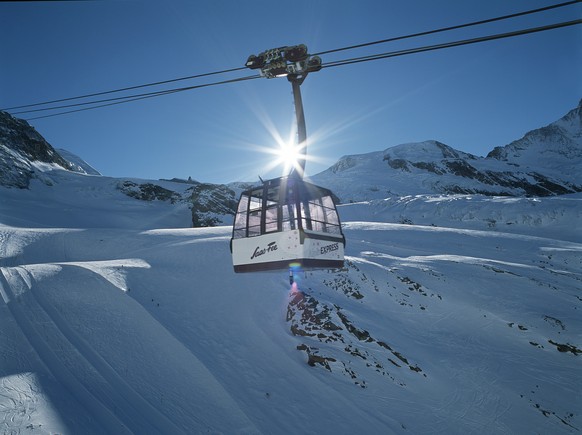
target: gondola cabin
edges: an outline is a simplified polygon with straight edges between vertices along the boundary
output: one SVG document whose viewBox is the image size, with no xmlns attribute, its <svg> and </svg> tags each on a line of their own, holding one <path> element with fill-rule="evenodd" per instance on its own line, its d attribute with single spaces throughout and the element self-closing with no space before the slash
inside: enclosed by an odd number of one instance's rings
<svg viewBox="0 0 582 435">
<path fill-rule="evenodd" d="M 290 176 L 265 181 L 263 185 L 245 191 L 241 194 L 234 222 L 231 243 L 234 272 L 249 272 L 290 268 L 292 264 L 299 263 L 302 268 L 343 268 L 345 241 L 335 203 L 331 191 L 304 181 L 298 176 Z"/>
</svg>

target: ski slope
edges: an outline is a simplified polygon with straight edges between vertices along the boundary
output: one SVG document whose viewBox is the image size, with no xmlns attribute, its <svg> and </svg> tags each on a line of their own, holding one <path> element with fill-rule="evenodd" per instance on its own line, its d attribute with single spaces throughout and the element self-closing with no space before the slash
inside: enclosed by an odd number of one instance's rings
<svg viewBox="0 0 582 435">
<path fill-rule="evenodd" d="M 542 218 L 556 207 L 556 199 L 540 199 L 534 210 L 522 200 L 500 204 L 504 216 L 541 216 L 515 225 L 487 225 L 492 205 L 471 208 L 473 220 L 458 219 L 471 204 L 471 198 L 440 200 L 433 224 L 411 225 L 384 218 L 394 213 L 385 203 L 373 202 L 340 206 L 347 240 L 347 267 L 338 271 L 308 271 L 298 276 L 298 285 L 290 289 L 286 271 L 234 275 L 229 252 L 230 227 L 188 228 L 188 207 L 132 199 L 111 188 L 114 179 L 76 175 L 70 179 L 64 176 L 53 187 L 39 184 L 26 191 L 0 188 L 0 432 L 4 434 L 203 433 L 375 433 L 380 434 L 459 433 L 579 433 L 582 429 L 582 243 L 579 236 L 582 196 L 569 196 L 564 220 Z M 427 222 L 431 198 L 406 203 L 407 223 Z"/>
</svg>

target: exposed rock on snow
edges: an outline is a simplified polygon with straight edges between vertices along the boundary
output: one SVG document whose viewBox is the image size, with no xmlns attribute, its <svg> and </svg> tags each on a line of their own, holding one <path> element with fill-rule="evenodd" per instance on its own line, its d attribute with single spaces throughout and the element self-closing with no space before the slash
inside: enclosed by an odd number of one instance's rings
<svg viewBox="0 0 582 435">
<path fill-rule="evenodd" d="M 235 191 L 225 185 L 218 185 L 207 183 L 197 183 L 192 187 L 187 190 L 191 193 L 190 199 L 192 206 L 192 227 L 202 227 L 213 226 L 231 221 L 232 217 L 236 212 L 237 204 L 237 200 Z"/>
<path fill-rule="evenodd" d="M 125 194 L 133 198 L 146 201 L 152 201 L 156 200 L 163 201 L 168 201 L 173 204 L 180 199 L 180 195 L 173 191 L 152 183 L 143 183 L 139 184 L 132 181 L 126 180 L 118 184 L 118 188 Z"/>
</svg>

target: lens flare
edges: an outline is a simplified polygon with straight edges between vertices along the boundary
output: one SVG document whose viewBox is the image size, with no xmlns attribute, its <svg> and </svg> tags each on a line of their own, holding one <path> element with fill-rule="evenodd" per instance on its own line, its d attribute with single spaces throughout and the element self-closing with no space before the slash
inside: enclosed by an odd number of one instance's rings
<svg viewBox="0 0 582 435">
<path fill-rule="evenodd" d="M 297 262 L 294 262 L 289 264 L 289 267 L 295 271 L 299 271 L 301 267 L 301 263 Z"/>
<path fill-rule="evenodd" d="M 305 146 L 296 145 L 292 143 L 288 142 L 279 143 L 279 149 L 277 152 L 277 159 L 275 163 L 277 165 L 283 165 L 283 173 L 289 173 L 292 169 L 300 170 L 300 161 L 305 159 L 305 155 L 303 152 Z"/>
<path fill-rule="evenodd" d="M 291 285 L 291 294 L 293 294 L 300 291 L 299 288 L 299 283 L 301 279 L 300 273 L 301 271 L 301 264 L 297 262 L 294 262 L 289 264 L 289 269 Z"/>
</svg>

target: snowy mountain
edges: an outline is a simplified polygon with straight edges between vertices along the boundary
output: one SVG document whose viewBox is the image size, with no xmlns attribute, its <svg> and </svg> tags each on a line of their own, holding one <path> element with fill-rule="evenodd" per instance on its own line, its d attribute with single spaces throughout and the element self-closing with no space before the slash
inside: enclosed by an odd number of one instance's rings
<svg viewBox="0 0 582 435">
<path fill-rule="evenodd" d="M 0 432 L 8 434 L 251 433 L 415 434 L 518 433 L 575 434 L 582 430 L 580 361 L 582 357 L 582 193 L 536 197 L 434 194 L 438 174 L 441 186 L 460 181 L 463 189 L 490 186 L 479 179 L 456 175 L 450 167 L 462 161 L 481 172 L 500 166 L 515 169 L 514 162 L 471 156 L 436 142 L 404 145 L 382 152 L 342 159 L 328 174 L 330 185 L 348 199 L 339 209 L 347 242 L 345 268 L 304 272 L 296 277 L 297 285 L 289 286 L 287 271 L 235 274 L 231 264 L 229 214 L 243 185 L 217 186 L 197 182 L 118 179 L 73 171 L 55 162 L 43 162 L 1 141 L 3 161 L 31 169 L 26 185 L 0 184 Z M 9 181 L 20 171 L 4 166 L 2 180 Z M 337 174 L 360 177 L 349 186 Z M 405 196 L 384 195 L 388 188 L 409 193 Z M 211 228 L 191 228 L 195 218 L 198 225 L 219 225 Z"/>
<path fill-rule="evenodd" d="M 381 152 L 343 157 L 329 169 L 313 177 L 316 183 L 330 187 L 343 202 L 359 201 L 397 196 L 423 194 L 481 194 L 491 196 L 551 196 L 582 191 L 582 107 L 580 106 L 557 121 L 543 128 L 527 133 L 523 138 L 504 147 L 495 148 L 485 159 L 462 152 L 436 141 L 398 145 Z"/>
<path fill-rule="evenodd" d="M 545 127 L 531 131 L 522 138 L 502 147 L 495 148 L 487 157 L 497 159 L 520 167 L 533 168 L 541 173 L 580 179 L 580 170 L 582 166 L 582 99 L 578 107 L 572 110 L 561 119 Z"/>
<path fill-rule="evenodd" d="M 27 188 L 31 179 L 36 177 L 41 168 L 49 166 L 56 166 L 68 169 L 73 169 L 52 147 L 38 132 L 25 121 L 13 117 L 6 112 L 0 111 L 0 185 L 21 188 Z"/>
</svg>

